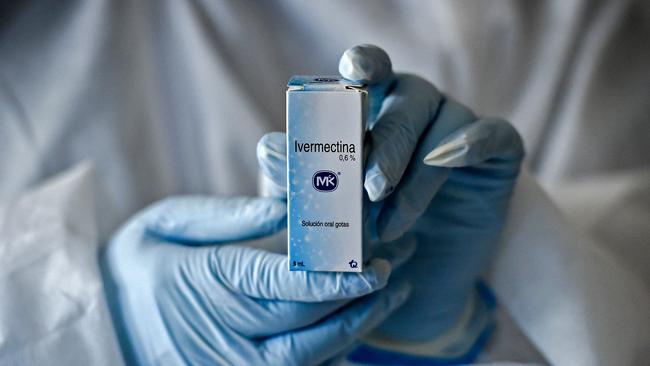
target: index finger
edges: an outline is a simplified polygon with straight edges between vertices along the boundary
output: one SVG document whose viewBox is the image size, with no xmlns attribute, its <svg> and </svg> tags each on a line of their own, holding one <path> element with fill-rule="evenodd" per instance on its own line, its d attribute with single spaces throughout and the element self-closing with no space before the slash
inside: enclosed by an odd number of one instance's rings
<svg viewBox="0 0 650 366">
<path fill-rule="evenodd" d="M 390 194 L 398 184 L 407 167 L 421 135 L 428 125 L 434 118 L 443 97 L 432 84 L 419 77 L 411 75 L 394 75 L 392 68 L 392 64 L 388 55 L 384 50 L 376 46 L 364 44 L 347 49 L 340 59 L 339 71 L 343 77 L 367 84 L 369 93 L 369 125 L 372 145 L 367 162 L 364 186 L 371 201 L 380 201 Z"/>
<path fill-rule="evenodd" d="M 421 136 L 427 127 L 434 119 L 439 109 L 443 96 L 434 86 L 427 81 L 415 75 L 398 75 L 395 86 L 384 100 L 378 119 L 370 131 L 372 146 L 367 160 L 364 186 L 371 200 L 376 201 L 382 200 L 392 192 L 400 181 L 407 167 L 416 148 Z"/>
</svg>

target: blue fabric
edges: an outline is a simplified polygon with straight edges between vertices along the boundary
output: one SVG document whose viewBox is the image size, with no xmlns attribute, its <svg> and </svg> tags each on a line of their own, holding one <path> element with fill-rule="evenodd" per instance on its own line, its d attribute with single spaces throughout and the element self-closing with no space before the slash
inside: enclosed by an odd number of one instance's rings
<svg viewBox="0 0 650 366">
<path fill-rule="evenodd" d="M 446 365 L 457 365 L 473 363 L 480 354 L 495 328 L 495 323 L 493 316 L 496 306 L 496 299 L 489 287 L 484 282 L 479 282 L 476 287 L 477 292 L 487 311 L 489 312 L 490 320 L 482 330 L 478 334 L 475 340 L 465 352 L 452 357 L 439 357 L 435 356 L 427 357 L 411 355 L 382 349 L 367 345 L 362 345 L 357 348 L 348 355 L 347 359 L 352 362 L 365 364 L 388 365 L 427 365 L 431 366 Z"/>
</svg>

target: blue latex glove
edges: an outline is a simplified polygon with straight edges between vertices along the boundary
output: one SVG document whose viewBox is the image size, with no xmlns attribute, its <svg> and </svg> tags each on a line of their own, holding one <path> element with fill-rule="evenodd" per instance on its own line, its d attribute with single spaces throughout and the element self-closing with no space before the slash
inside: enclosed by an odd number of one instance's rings
<svg viewBox="0 0 650 366">
<path fill-rule="evenodd" d="M 502 229 L 508 205 L 524 154 L 521 138 L 508 122 L 498 119 L 476 117 L 470 109 L 443 95 L 429 82 L 415 75 L 393 74 L 389 57 L 384 51 L 374 46 L 362 45 L 346 51 L 341 59 L 339 69 L 343 77 L 369 84 L 369 115 L 370 151 L 367 159 L 364 186 L 369 198 L 370 228 L 378 242 L 389 242 L 408 233 L 415 235 L 418 246 L 416 254 L 394 275 L 409 280 L 414 290 L 407 303 L 382 324 L 374 336 L 383 340 L 375 344 L 387 345 L 386 340 L 398 340 L 404 344 L 395 349 L 421 353 L 416 344 L 422 344 L 443 362 L 466 361 L 474 355 L 492 325 L 490 318 L 494 303 L 487 289 L 477 290 L 477 280 L 495 251 L 495 244 Z M 277 192 L 286 193 L 286 156 L 285 134 L 275 132 L 264 136 L 258 144 L 258 159 L 262 170 Z M 440 340 L 434 348 L 431 341 Z"/>
<path fill-rule="evenodd" d="M 403 281 L 399 283 L 387 282 L 392 268 L 404 262 L 414 250 L 413 241 L 397 246 L 386 247 L 381 258 L 372 259 L 362 273 L 317 273 L 288 271 L 287 256 L 236 244 L 226 244 L 268 236 L 286 227 L 286 203 L 274 198 L 230 198 L 182 197 L 164 200 L 137 214 L 116 233 L 102 258 L 102 265 L 108 298 L 125 357 L 129 363 L 144 365 L 216 364 L 239 365 L 308 365 L 322 363 L 335 358 L 355 344 L 358 338 L 371 330 L 405 301 L 409 293 L 409 286 Z"/>
</svg>

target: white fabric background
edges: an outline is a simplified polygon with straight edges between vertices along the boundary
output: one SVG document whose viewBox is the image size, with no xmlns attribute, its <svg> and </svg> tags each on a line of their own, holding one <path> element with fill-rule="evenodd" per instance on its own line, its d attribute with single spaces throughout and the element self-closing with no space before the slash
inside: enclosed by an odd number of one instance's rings
<svg viewBox="0 0 650 366">
<path fill-rule="evenodd" d="M 98 209 L 99 238 L 102 243 L 121 221 L 146 204 L 169 194 L 182 193 L 255 194 L 256 188 L 255 144 L 265 132 L 284 129 L 284 86 L 291 73 L 335 73 L 339 55 L 347 47 L 364 42 L 377 44 L 389 51 L 396 69 L 422 74 L 441 89 L 483 114 L 505 116 L 519 128 L 526 142 L 529 167 L 555 199 L 575 228 L 589 235 L 591 245 L 641 283 L 635 296 L 645 297 L 649 290 L 650 222 L 650 154 L 647 141 L 650 136 L 650 47 L 650 3 L 643 1 L 452 1 L 330 2 L 150 1 L 126 2 L 102 0 L 65 2 L 47 1 L 3 4 L 0 18 L 0 202 L 6 202 L 37 183 L 86 159 L 96 167 L 95 199 Z"/>
</svg>

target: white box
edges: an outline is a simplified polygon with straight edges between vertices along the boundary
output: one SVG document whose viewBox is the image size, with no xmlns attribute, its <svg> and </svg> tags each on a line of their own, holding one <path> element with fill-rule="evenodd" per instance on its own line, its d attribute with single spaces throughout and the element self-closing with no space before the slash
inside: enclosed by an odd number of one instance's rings
<svg viewBox="0 0 650 366">
<path fill-rule="evenodd" d="M 365 128 L 367 94 L 363 86 L 337 77 L 295 76 L 289 80 L 287 95 L 287 139 L 288 241 L 289 269 L 293 271 L 318 271 L 361 272 L 363 264 L 362 242 L 363 224 L 363 147 Z"/>
</svg>

